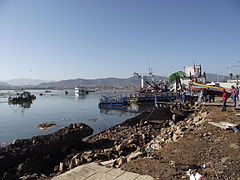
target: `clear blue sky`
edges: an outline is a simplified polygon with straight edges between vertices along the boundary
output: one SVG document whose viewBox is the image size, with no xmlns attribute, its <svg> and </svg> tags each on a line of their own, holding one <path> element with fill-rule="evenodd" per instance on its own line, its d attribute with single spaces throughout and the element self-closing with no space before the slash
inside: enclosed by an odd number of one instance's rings
<svg viewBox="0 0 240 180">
<path fill-rule="evenodd" d="M 1 65 L 0 80 L 6 80 L 14 78 L 35 78 L 49 80 L 57 80 L 75 78 L 131 77 L 134 72 L 148 73 L 147 62 L 153 67 L 154 74 L 161 75 L 168 75 L 174 71 L 183 70 L 184 65 L 201 64 L 206 72 L 227 74 L 227 65 L 240 65 L 240 0 L 234 0 L 110 0 L 0 0 L 0 61 Z M 240 67 L 233 67 L 232 71 L 240 74 Z"/>
</svg>

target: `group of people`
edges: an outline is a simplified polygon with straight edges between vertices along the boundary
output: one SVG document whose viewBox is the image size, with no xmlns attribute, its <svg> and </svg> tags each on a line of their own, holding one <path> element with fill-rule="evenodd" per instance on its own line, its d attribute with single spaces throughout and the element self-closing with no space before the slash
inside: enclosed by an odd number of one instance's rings
<svg viewBox="0 0 240 180">
<path fill-rule="evenodd" d="M 215 100 L 215 96 L 214 92 L 209 89 L 211 88 L 204 88 L 202 91 L 202 98 L 204 102 L 214 102 Z"/>
<path fill-rule="evenodd" d="M 222 107 L 222 111 L 226 111 L 226 103 L 229 97 L 232 96 L 233 104 L 234 107 L 236 107 L 236 103 L 239 97 L 239 90 L 238 86 L 236 89 L 233 85 L 231 88 L 231 93 L 227 92 L 226 91 L 224 88 L 222 98 L 223 103 Z"/>
<path fill-rule="evenodd" d="M 233 85 L 231 88 L 231 92 L 227 92 L 224 88 L 223 90 L 222 99 L 223 103 L 222 107 L 222 111 L 226 111 L 226 104 L 229 97 L 231 96 L 233 101 L 233 106 L 236 107 L 237 101 L 238 99 L 239 101 L 239 90 L 238 86 L 236 89 Z M 213 91 L 209 88 L 203 88 L 198 97 L 198 102 L 204 101 L 205 102 L 214 102 L 215 100 L 215 96 L 214 91 Z M 183 90 L 179 92 L 180 97 L 181 97 L 182 102 L 183 106 L 186 102 L 186 92 L 187 91 Z"/>
</svg>

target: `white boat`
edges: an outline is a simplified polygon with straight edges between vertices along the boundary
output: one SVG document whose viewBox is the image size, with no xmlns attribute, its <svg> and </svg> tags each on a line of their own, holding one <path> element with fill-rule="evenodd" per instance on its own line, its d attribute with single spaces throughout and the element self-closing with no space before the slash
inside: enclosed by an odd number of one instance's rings
<svg viewBox="0 0 240 180">
<path fill-rule="evenodd" d="M 86 87 L 80 87 L 76 86 L 75 89 L 75 95 L 81 95 L 88 94 L 89 91 L 88 90 Z"/>
</svg>

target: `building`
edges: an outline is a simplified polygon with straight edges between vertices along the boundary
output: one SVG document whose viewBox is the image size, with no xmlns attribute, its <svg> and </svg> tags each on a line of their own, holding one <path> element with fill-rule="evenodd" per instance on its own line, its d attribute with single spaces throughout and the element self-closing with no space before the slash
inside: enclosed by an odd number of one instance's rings
<svg viewBox="0 0 240 180">
<path fill-rule="evenodd" d="M 201 65 L 195 65 L 191 66 L 184 66 L 184 72 L 185 72 L 187 77 L 193 77 L 197 78 L 202 76 L 202 74 Z"/>
</svg>

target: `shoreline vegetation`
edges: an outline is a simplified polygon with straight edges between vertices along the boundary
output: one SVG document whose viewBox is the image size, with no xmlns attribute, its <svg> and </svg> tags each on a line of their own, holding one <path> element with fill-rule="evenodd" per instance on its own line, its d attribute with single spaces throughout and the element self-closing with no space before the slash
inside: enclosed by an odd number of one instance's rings
<svg viewBox="0 0 240 180">
<path fill-rule="evenodd" d="M 186 171 L 192 169 L 198 172 L 208 179 L 236 179 L 240 177 L 239 164 L 240 147 L 238 133 L 228 130 L 223 129 L 210 125 L 208 121 L 218 122 L 226 119 L 232 123 L 236 123 L 239 118 L 237 118 L 236 111 L 232 108 L 225 112 L 221 112 L 219 107 L 212 106 L 206 107 L 202 105 L 187 106 L 167 105 L 160 105 L 162 106 L 143 112 L 135 117 L 128 119 L 122 123 L 105 130 L 98 134 L 92 136 L 93 130 L 88 126 L 84 124 L 71 124 L 51 134 L 32 137 L 31 139 L 16 140 L 10 145 L 0 148 L 0 176 L 3 179 L 49 179 L 82 164 L 93 162 L 97 162 L 107 166 L 115 167 L 141 174 L 149 175 L 155 178 L 166 179 L 188 179 Z M 82 140 L 86 137 L 90 137 L 86 140 Z"/>
</svg>

